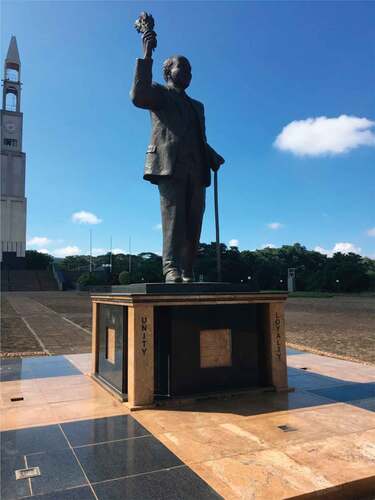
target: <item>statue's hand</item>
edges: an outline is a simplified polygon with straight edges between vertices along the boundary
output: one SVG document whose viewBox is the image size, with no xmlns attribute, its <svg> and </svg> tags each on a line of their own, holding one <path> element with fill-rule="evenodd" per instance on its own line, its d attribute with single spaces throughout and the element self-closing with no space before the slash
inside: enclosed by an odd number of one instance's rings
<svg viewBox="0 0 375 500">
<path fill-rule="evenodd" d="M 216 156 L 215 161 L 212 167 L 211 167 L 213 171 L 218 171 L 221 165 L 225 163 L 225 161 L 223 157 L 217 153 L 216 152 Z"/>
<path fill-rule="evenodd" d="M 152 56 L 152 51 L 156 48 L 157 44 L 156 33 L 150 30 L 145 32 L 142 36 L 143 48 L 144 54 L 144 58 L 151 58 Z"/>
</svg>

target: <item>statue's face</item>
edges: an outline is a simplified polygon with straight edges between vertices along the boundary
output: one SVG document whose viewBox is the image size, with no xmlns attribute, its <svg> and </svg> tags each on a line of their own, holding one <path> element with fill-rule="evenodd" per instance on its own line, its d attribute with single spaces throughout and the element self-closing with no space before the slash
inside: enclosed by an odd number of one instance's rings
<svg viewBox="0 0 375 500">
<path fill-rule="evenodd" d="M 189 85 L 192 79 L 191 66 L 188 60 L 182 56 L 178 58 L 174 58 L 174 62 L 171 68 L 170 73 L 170 78 L 175 86 L 182 89 L 186 89 Z"/>
</svg>

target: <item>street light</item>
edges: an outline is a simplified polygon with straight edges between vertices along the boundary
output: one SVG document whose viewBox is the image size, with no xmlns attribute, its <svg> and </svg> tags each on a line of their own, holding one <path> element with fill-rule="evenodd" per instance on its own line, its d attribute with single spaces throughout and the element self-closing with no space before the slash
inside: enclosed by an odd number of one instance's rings
<svg viewBox="0 0 375 500">
<path fill-rule="evenodd" d="M 89 269 L 90 275 L 92 272 L 92 230 L 90 227 L 90 252 L 89 265 Z"/>
</svg>

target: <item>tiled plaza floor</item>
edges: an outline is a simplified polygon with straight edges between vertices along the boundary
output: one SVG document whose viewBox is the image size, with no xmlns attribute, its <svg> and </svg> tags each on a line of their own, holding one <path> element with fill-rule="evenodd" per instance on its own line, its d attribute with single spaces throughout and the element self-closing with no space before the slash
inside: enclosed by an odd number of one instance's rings
<svg viewBox="0 0 375 500">
<path fill-rule="evenodd" d="M 92 499 L 193 500 L 217 498 L 278 500 L 285 498 L 367 499 L 375 497 L 375 367 L 290 350 L 288 358 L 290 385 L 296 388 L 296 392 L 197 402 L 193 405 L 173 408 L 155 408 L 130 414 L 126 407 L 91 380 L 89 376 L 91 358 L 85 354 L 1 361 L 1 500 L 31 497 L 55 500 L 65 499 L 80 500 Z M 29 479 L 16 479 L 15 470 L 39 466 L 40 475 Z"/>
</svg>

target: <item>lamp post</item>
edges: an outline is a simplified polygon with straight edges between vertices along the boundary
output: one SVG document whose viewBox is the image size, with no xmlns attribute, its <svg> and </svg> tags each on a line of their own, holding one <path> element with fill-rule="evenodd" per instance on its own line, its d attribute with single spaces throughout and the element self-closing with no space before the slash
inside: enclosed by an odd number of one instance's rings
<svg viewBox="0 0 375 500">
<path fill-rule="evenodd" d="M 216 170 L 214 173 L 214 194 L 215 216 L 215 220 L 216 242 L 216 247 L 217 269 L 217 281 L 220 282 L 222 281 L 221 252 L 220 242 L 219 219 L 219 215 L 218 192 L 218 174 Z"/>
<path fill-rule="evenodd" d="M 110 272 L 112 275 L 112 235 L 110 238 L 110 249 L 109 262 Z"/>
<path fill-rule="evenodd" d="M 89 269 L 90 275 L 92 272 L 92 230 L 90 227 L 90 250 L 89 265 Z"/>
<path fill-rule="evenodd" d="M 130 276 L 131 274 L 132 265 L 131 258 L 131 237 L 129 237 L 129 251 L 128 266 L 128 270 Z"/>
</svg>

